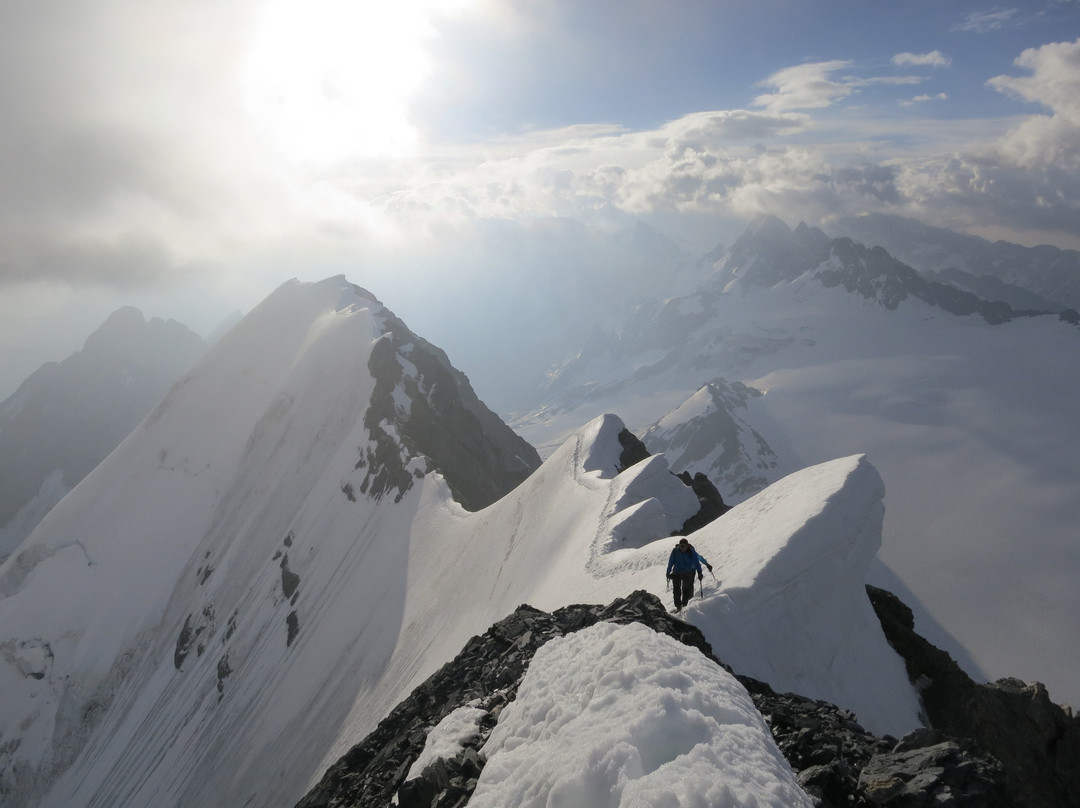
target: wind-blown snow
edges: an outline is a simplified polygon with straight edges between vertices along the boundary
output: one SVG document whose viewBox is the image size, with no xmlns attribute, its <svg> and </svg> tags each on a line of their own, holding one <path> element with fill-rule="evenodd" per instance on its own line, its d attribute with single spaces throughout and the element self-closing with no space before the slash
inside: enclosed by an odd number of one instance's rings
<svg viewBox="0 0 1080 808">
<path fill-rule="evenodd" d="M 488 508 L 470 514 L 454 501 L 445 482 L 415 457 L 406 466 L 415 484 L 399 500 L 364 495 L 356 459 L 372 444 L 364 419 L 374 384 L 366 363 L 387 322 L 382 305 L 342 279 L 283 286 L 211 349 L 124 444 L 56 507 L 0 570 L 0 784 L 12 805 L 233 805 L 295 802 L 323 771 L 464 644 L 525 601 L 548 611 L 575 601 L 604 603 L 642 587 L 663 597 L 671 526 L 683 523 L 694 499 L 657 456 L 618 475 L 622 421 L 608 414 L 575 433 L 522 485 Z M 691 538 L 720 578 L 686 612 L 736 670 L 853 709 L 870 728 L 899 735 L 917 724 L 917 703 L 899 661 L 871 619 L 863 587 L 866 567 L 880 543 L 883 486 L 865 457 L 852 456 L 807 469 L 749 500 Z"/>
<path fill-rule="evenodd" d="M 538 650 L 519 688 L 517 698 L 502 713 L 483 750 L 488 759 L 469 804 L 475 808 L 510 806 L 534 808 L 556 805 L 751 808 L 809 808 L 814 803 L 799 786 L 747 692 L 736 679 L 696 650 L 638 624 L 622 626 L 603 623 L 552 641 Z"/>
</svg>

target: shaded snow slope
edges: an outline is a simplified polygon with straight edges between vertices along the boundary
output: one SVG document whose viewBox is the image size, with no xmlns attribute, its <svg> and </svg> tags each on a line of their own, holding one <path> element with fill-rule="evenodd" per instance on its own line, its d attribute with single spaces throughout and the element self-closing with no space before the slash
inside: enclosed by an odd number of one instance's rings
<svg viewBox="0 0 1080 808">
<path fill-rule="evenodd" d="M 424 431 L 472 429 L 458 405 L 442 406 L 427 380 L 457 378 L 424 370 L 434 356 L 369 294 L 339 278 L 316 284 L 285 284 L 216 344 L 128 439 L 54 509 L 0 572 L 0 783 L 6 804 L 56 806 L 289 804 L 412 688 L 457 653 L 466 640 L 526 601 L 548 610 L 573 602 L 606 602 L 642 587 L 661 595 L 670 540 L 656 542 L 693 512 L 698 500 L 669 471 L 660 455 L 620 473 L 622 420 L 604 415 L 579 430 L 524 482 L 487 507 L 471 513 L 455 500 L 436 459 L 418 454 Z M 898 735 L 915 724 L 916 698 L 880 632 L 862 623 L 856 597 L 880 537 L 882 485 L 869 463 L 855 456 L 795 475 L 771 498 L 749 500 L 692 538 L 724 584 L 695 603 L 691 615 L 715 645 L 757 631 L 757 649 L 732 645 L 742 663 L 782 690 L 796 685 L 858 712 L 871 725 Z M 799 662 L 771 621 L 789 619 L 784 601 L 802 605 L 799 624 L 815 654 Z M 511 437 L 492 435 L 484 467 L 496 478 L 503 461 L 520 462 Z M 873 693 L 857 688 L 825 661 L 835 659 L 872 672 Z M 476 417 L 474 400 L 461 393 L 459 406 Z M 415 420 L 414 412 L 446 420 Z"/>
<path fill-rule="evenodd" d="M 516 699 L 503 711 L 483 750 L 488 759 L 469 803 L 473 808 L 512 806 L 543 808 L 552 804 L 624 806 L 694 805 L 793 808 L 813 805 L 774 742 L 768 727 L 741 683 L 698 651 L 636 623 L 623 626 L 601 623 L 563 638 L 554 639 L 538 650 L 523 679 Z"/>
</svg>

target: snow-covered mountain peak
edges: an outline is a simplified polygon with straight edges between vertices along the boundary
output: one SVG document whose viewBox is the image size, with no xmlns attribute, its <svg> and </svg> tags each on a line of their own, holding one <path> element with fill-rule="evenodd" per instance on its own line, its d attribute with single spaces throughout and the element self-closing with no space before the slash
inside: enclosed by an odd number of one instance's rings
<svg viewBox="0 0 1080 808">
<path fill-rule="evenodd" d="M 794 232 L 785 222 L 774 216 L 762 215 L 757 217 L 735 243 L 723 262 L 719 265 L 711 281 L 711 287 L 729 293 L 744 293 L 754 286 L 767 288 L 799 276 L 820 260 L 829 241 L 820 230 L 810 229 L 802 222 Z"/>
<path fill-rule="evenodd" d="M 0 403 L 0 560 L 10 555 L 55 504 L 117 446 L 159 401 L 178 376 L 190 366 L 206 347 L 198 335 L 177 322 L 153 318 L 147 321 L 139 310 L 128 306 L 113 313 L 86 339 L 83 349 L 59 362 L 47 362 L 28 378 L 9 399 Z"/>
<path fill-rule="evenodd" d="M 316 603 L 307 590 L 312 579 L 332 594 L 352 580 L 328 580 L 350 552 L 364 552 L 363 531 L 410 517 L 419 495 L 401 500 L 422 481 L 444 503 L 447 487 L 467 509 L 483 507 L 506 493 L 540 463 L 533 449 L 486 409 L 440 350 L 420 339 L 367 291 L 336 278 L 313 284 L 285 283 L 204 354 L 124 443 L 59 504 L 0 569 L 0 645 L 14 649 L 0 665 L 0 687 L 8 696 L 0 710 L 0 728 L 19 727 L 18 778 L 0 786 L 31 799 L 73 762 L 102 721 L 110 732 L 138 739 L 109 753 L 140 757 L 145 738 L 167 731 L 152 722 L 141 728 L 122 725 L 126 708 L 108 712 L 132 676 L 143 684 L 187 672 L 179 695 L 204 721 L 236 719 L 214 709 L 231 674 L 259 660 L 282 671 L 292 646 L 315 628 Z M 154 783 L 104 781 L 101 789 L 155 789 Z M 235 708 L 250 711 L 262 696 L 251 694 Z M 111 764 L 91 758 L 84 764 L 105 773 Z"/>
<path fill-rule="evenodd" d="M 731 382 L 719 377 L 707 383 L 676 408 L 645 430 L 641 440 L 654 452 L 664 452 L 676 470 L 705 474 L 738 501 L 765 488 L 779 466 L 779 458 L 762 435 L 751 424 L 748 410 L 763 395 L 761 391 L 738 382 Z"/>
</svg>

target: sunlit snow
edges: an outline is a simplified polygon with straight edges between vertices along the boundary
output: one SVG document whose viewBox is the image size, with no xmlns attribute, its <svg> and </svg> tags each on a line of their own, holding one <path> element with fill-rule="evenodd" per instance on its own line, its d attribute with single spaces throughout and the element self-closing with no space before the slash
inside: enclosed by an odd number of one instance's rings
<svg viewBox="0 0 1080 808">
<path fill-rule="evenodd" d="M 0 570 L 0 721 L 4 785 L 25 802 L 57 807 L 78 804 L 228 805 L 295 802 L 323 771 L 470 639 L 523 603 L 549 610 L 574 602 L 604 603 L 642 588 L 664 597 L 670 527 L 684 521 L 692 501 L 659 456 L 617 475 L 623 421 L 608 414 L 583 426 L 519 487 L 489 508 L 470 514 L 454 501 L 438 473 L 417 480 L 400 502 L 360 494 L 356 455 L 371 439 L 363 421 L 374 384 L 366 364 L 386 316 L 380 304 L 339 278 L 316 284 L 286 284 L 219 341 L 124 444 L 55 508 Z M 866 458 L 854 455 L 801 471 L 744 503 L 690 538 L 716 570 L 686 613 L 734 670 L 851 709 L 872 730 L 899 735 L 918 724 L 917 697 L 873 618 L 862 584 L 880 542 L 884 485 Z"/>
<path fill-rule="evenodd" d="M 475 808 L 569 806 L 647 806 L 679 808 L 810 808 L 814 803 L 800 787 L 747 692 L 736 679 L 696 650 L 638 624 L 622 626 L 602 623 L 542 646 L 521 683 L 517 698 L 503 712 L 483 751 L 489 757 L 469 804 Z"/>
</svg>

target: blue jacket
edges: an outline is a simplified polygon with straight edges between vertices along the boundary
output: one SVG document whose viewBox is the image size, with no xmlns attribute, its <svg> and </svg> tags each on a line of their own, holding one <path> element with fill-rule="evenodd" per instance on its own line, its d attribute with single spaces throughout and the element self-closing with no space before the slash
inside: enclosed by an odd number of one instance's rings
<svg viewBox="0 0 1080 808">
<path fill-rule="evenodd" d="M 676 546 L 672 551 L 668 561 L 667 574 L 681 574 L 697 572 L 700 576 L 702 572 L 701 564 L 708 566 L 707 560 L 698 554 L 695 549 L 691 546 L 688 552 L 683 552 Z"/>
</svg>

